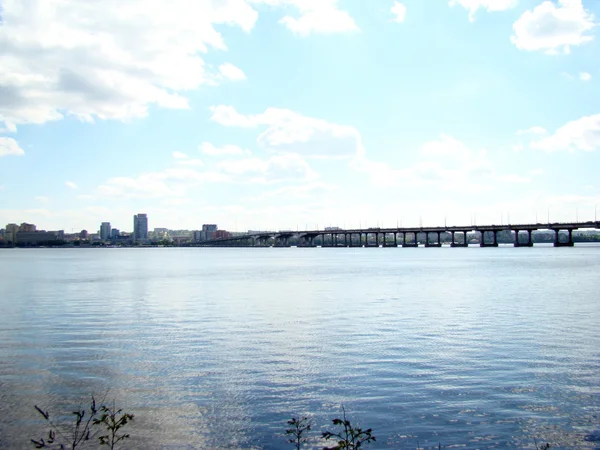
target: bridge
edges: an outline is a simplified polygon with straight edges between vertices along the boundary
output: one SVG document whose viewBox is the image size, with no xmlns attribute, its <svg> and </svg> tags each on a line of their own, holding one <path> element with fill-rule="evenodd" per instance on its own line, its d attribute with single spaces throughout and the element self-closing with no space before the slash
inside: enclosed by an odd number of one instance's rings
<svg viewBox="0 0 600 450">
<path fill-rule="evenodd" d="M 424 227 L 409 227 L 350 229 L 331 228 L 320 230 L 292 231 L 288 230 L 260 232 L 232 237 L 196 242 L 193 246 L 210 247 L 291 247 L 291 241 L 296 240 L 298 247 L 331 247 L 420 247 L 442 247 L 442 234 L 450 238 L 450 247 L 469 247 L 468 233 L 479 233 L 479 247 L 498 247 L 498 233 L 510 233 L 513 245 L 517 247 L 533 247 L 532 232 L 540 230 L 549 230 L 554 232 L 554 247 L 574 247 L 573 231 L 581 229 L 600 229 L 600 222 L 587 222 L 499 225 Z"/>
</svg>

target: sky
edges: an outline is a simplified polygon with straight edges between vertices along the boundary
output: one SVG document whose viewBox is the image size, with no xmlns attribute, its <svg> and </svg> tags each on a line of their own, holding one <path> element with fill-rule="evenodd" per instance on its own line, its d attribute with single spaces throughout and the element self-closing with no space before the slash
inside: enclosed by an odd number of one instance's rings
<svg viewBox="0 0 600 450">
<path fill-rule="evenodd" d="M 9 223 L 34 222 L 39 229 L 98 230 L 104 220 L 124 231 L 132 231 L 135 213 L 148 213 L 149 228 L 196 229 L 209 222 L 231 231 L 344 227 L 470 225 L 593 220 L 600 210 L 600 2 L 593 0 L 126 0 L 0 0 L 0 228 Z"/>
</svg>

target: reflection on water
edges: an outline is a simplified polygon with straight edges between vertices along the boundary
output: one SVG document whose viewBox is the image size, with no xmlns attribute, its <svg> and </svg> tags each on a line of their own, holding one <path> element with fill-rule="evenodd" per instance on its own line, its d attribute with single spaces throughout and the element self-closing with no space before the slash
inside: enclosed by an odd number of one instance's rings
<svg viewBox="0 0 600 450">
<path fill-rule="evenodd" d="M 284 431 L 291 414 L 312 414 L 320 431 L 344 406 L 354 420 L 373 428 L 378 441 L 369 448 L 412 448 L 442 445 L 466 448 L 533 448 L 533 436 L 563 448 L 598 448 L 600 401 L 600 314 L 599 293 L 600 247 L 582 246 L 570 250 L 547 247 L 482 249 L 74 249 L 1 250 L 0 308 L 0 448 L 23 448 L 39 431 L 32 405 L 38 404 L 54 411 L 68 411 L 91 392 L 107 394 L 136 415 L 128 448 L 185 448 L 284 448 Z"/>
</svg>

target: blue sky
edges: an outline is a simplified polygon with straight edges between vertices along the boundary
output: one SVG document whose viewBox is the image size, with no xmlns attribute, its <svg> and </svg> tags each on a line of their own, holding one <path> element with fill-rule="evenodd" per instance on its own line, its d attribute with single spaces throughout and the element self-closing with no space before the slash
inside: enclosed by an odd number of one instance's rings
<svg viewBox="0 0 600 450">
<path fill-rule="evenodd" d="M 197 229 L 208 222 L 229 230 L 312 228 L 316 226 L 363 226 L 424 225 L 546 221 L 591 220 L 600 204 L 600 52 L 598 30 L 600 3 L 594 0 L 390 0 L 130 0 L 0 0 L 0 224 L 27 221 L 46 229 L 97 230 L 104 220 L 123 230 L 131 230 L 133 213 L 148 212 L 150 227 Z"/>
</svg>

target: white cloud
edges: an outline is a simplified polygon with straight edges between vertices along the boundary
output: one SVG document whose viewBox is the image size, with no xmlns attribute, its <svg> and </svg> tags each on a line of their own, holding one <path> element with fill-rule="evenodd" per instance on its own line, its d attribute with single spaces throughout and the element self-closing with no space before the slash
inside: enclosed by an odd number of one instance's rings
<svg viewBox="0 0 600 450">
<path fill-rule="evenodd" d="M 535 7 L 532 11 L 527 11 L 513 24 L 514 34 L 510 39 L 519 49 L 532 51 L 539 50 L 551 54 L 555 54 L 562 50 L 566 53 L 570 53 L 570 47 L 584 44 L 593 40 L 593 36 L 587 34 L 594 26 L 594 17 L 592 13 L 585 10 L 581 0 L 558 0 L 558 5 L 548 0 Z"/>
<path fill-rule="evenodd" d="M 580 80 L 585 81 L 589 81 L 592 79 L 592 75 L 590 73 L 584 72 L 582 72 L 579 74 Z"/>
<path fill-rule="evenodd" d="M 15 125 L 27 123 L 42 123 L 72 115 L 82 120 L 105 119 L 125 119 L 147 115 L 149 104 L 167 108 L 188 108 L 188 101 L 181 93 L 215 82 L 201 55 L 212 49 L 225 50 L 226 46 L 222 36 L 214 26 L 223 24 L 238 27 L 247 32 L 254 27 L 258 13 L 245 0 L 173 0 L 166 2 L 147 0 L 115 0 L 93 1 L 3 0 L 0 27 L 0 122 L 13 129 Z"/>
<path fill-rule="evenodd" d="M 8 122 L 4 122 L 3 126 L 0 127 L 0 133 L 15 133 L 17 130 L 17 126 L 12 123 Z M 1 123 L 2 123 L 1 119 L 0 122 Z"/>
<path fill-rule="evenodd" d="M 392 15 L 395 17 L 391 20 L 398 23 L 402 23 L 405 21 L 407 10 L 406 6 L 399 2 L 395 0 L 391 10 Z"/>
<path fill-rule="evenodd" d="M 237 81 L 246 80 L 246 76 L 242 70 L 230 63 L 226 63 L 219 66 L 219 70 L 223 77 L 233 81 Z"/>
<path fill-rule="evenodd" d="M 293 32 L 302 36 L 306 36 L 315 33 L 327 34 L 358 31 L 359 29 L 354 20 L 347 11 L 338 9 L 338 0 L 250 0 L 250 2 L 256 4 L 260 3 L 272 6 L 291 6 L 298 10 L 300 17 L 295 17 L 288 15 L 283 17 L 280 22 Z"/>
<path fill-rule="evenodd" d="M 479 8 L 484 9 L 490 12 L 503 11 L 513 8 L 518 5 L 518 0 L 450 0 L 449 3 L 450 6 L 460 5 L 461 6 L 469 11 L 469 21 L 475 21 L 475 14 Z"/>
<path fill-rule="evenodd" d="M 225 145 L 218 147 L 208 142 L 204 142 L 199 146 L 199 150 L 203 153 L 209 156 L 219 157 L 220 156 L 245 155 L 250 155 L 251 152 L 249 150 L 245 150 L 238 146 L 234 145 Z"/>
<path fill-rule="evenodd" d="M 190 158 L 186 159 L 181 159 L 177 161 L 177 164 L 181 166 L 185 166 L 192 167 L 190 166 L 197 167 L 202 167 L 205 165 L 203 161 L 199 159 L 195 158 Z"/>
<path fill-rule="evenodd" d="M 200 167 L 204 165 L 199 159 L 185 159 L 177 160 L 178 166 L 160 171 L 143 173 L 136 176 L 121 176 L 111 178 L 97 188 L 97 194 L 102 197 L 108 197 L 128 199 L 134 198 L 159 199 L 180 199 L 184 197 L 192 190 L 208 183 L 271 184 L 289 182 L 308 182 L 316 179 L 317 175 L 303 158 L 297 155 L 290 154 L 272 155 L 268 159 L 256 158 L 249 158 L 221 160 L 215 165 L 204 171 L 197 170 L 194 166 Z"/>
<path fill-rule="evenodd" d="M 287 203 L 290 198 L 307 199 L 314 200 L 315 197 L 321 197 L 339 189 L 338 187 L 325 183 L 317 181 L 318 182 L 311 182 L 298 185 L 285 186 L 274 190 L 270 189 L 262 193 L 258 196 L 249 198 L 248 200 L 257 201 L 262 201 L 271 198 L 276 198 L 283 199 Z"/>
<path fill-rule="evenodd" d="M 544 128 L 540 126 L 533 126 L 533 127 L 526 129 L 517 131 L 516 135 L 523 135 L 532 134 L 537 135 L 546 134 L 547 132 L 548 131 Z"/>
<path fill-rule="evenodd" d="M 174 151 L 172 154 L 173 158 L 181 160 L 184 159 L 188 159 L 189 157 L 188 155 L 182 152 L 178 151 Z"/>
<path fill-rule="evenodd" d="M 433 187 L 441 192 L 451 191 L 472 192 L 481 192 L 499 189 L 506 183 L 527 183 L 531 181 L 529 177 L 511 173 L 497 173 L 486 149 L 476 150 L 470 148 L 463 142 L 449 135 L 441 135 L 439 138 L 425 143 L 416 151 L 417 161 L 409 166 L 397 169 L 390 167 L 387 163 L 373 161 L 364 156 L 359 156 L 352 161 L 351 165 L 355 170 L 368 174 L 373 184 L 387 186 L 401 186 L 411 189 L 418 187 L 426 188 Z"/>
<path fill-rule="evenodd" d="M 65 184 L 68 187 L 72 189 L 78 189 L 78 187 L 75 182 L 70 181 L 66 181 Z"/>
<path fill-rule="evenodd" d="M 257 141 L 261 147 L 272 151 L 294 153 L 309 157 L 331 158 L 336 157 L 351 157 L 361 152 L 362 148 L 360 134 L 355 128 L 331 123 L 324 120 L 305 116 L 287 109 L 269 108 L 263 113 L 254 115 L 244 115 L 237 112 L 233 106 L 211 106 L 212 120 L 225 126 L 250 127 L 266 126 L 266 130 L 259 135 Z"/>
<path fill-rule="evenodd" d="M 249 128 L 257 126 L 259 122 L 257 121 L 256 116 L 245 116 L 237 112 L 235 108 L 232 106 L 219 105 L 210 107 L 211 112 L 213 113 L 211 119 L 212 120 L 222 125 L 230 127 L 245 127 Z"/>
<path fill-rule="evenodd" d="M 523 176 L 516 174 L 506 174 L 502 175 L 498 175 L 497 178 L 498 181 L 506 183 L 514 183 L 516 184 L 529 183 L 531 182 L 531 178 Z"/>
<path fill-rule="evenodd" d="M 34 199 L 38 202 L 45 204 L 50 202 L 50 199 L 48 197 L 44 196 L 36 196 Z"/>
<path fill-rule="evenodd" d="M 533 142 L 529 145 L 533 148 L 548 151 L 573 151 L 578 150 L 591 151 L 600 149 L 600 114 L 586 116 L 567 123 L 561 127 L 553 134 L 541 140 Z"/>
<path fill-rule="evenodd" d="M 18 145 L 17 141 L 11 138 L 4 137 L 0 137 L 0 157 L 4 156 L 13 155 L 17 156 L 24 155 L 24 150 Z"/>
<path fill-rule="evenodd" d="M 280 155 L 275 155 L 267 159 L 255 158 L 236 159 L 221 161 L 218 165 L 219 170 L 225 173 L 237 176 L 237 181 L 243 182 L 260 183 L 264 184 L 271 183 L 277 183 L 285 181 L 309 181 L 317 178 L 316 174 L 301 156 L 293 154 L 284 154 Z"/>
<path fill-rule="evenodd" d="M 157 198 L 180 197 L 184 196 L 189 189 L 195 186 L 208 182 L 212 182 L 227 181 L 227 178 L 221 174 L 210 172 L 200 172 L 191 168 L 170 168 L 160 172 L 153 172 L 145 173 L 135 177 L 114 177 L 108 180 L 97 188 L 98 193 L 102 196 L 122 198 Z"/>
</svg>

